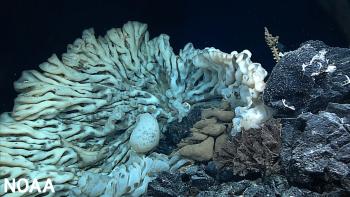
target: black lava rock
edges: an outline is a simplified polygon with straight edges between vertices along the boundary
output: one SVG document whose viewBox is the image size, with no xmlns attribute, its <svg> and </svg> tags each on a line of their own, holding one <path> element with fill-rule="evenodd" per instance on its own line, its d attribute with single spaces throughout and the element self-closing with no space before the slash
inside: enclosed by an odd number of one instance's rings
<svg viewBox="0 0 350 197">
<path fill-rule="evenodd" d="M 317 115 L 309 112 L 300 115 L 294 119 L 284 119 L 282 131 L 282 149 L 280 154 L 283 170 L 290 183 L 301 188 L 306 188 L 320 193 L 329 192 L 335 192 L 339 194 L 345 193 L 350 195 L 350 132 L 349 127 L 350 104 L 340 104 L 330 103 L 325 111 L 320 111 Z"/>
<path fill-rule="evenodd" d="M 216 164 L 214 163 L 216 162 L 210 161 L 205 167 L 205 172 L 209 175 L 213 177 L 216 177 L 217 173 L 218 175 L 219 170 Z"/>
<path fill-rule="evenodd" d="M 172 173 L 168 172 L 163 172 L 158 175 L 156 179 L 149 183 L 147 193 L 147 194 L 143 196 L 155 196 L 153 197 L 161 196 L 167 197 L 186 196 L 188 193 L 189 189 L 189 185 L 186 181 L 182 181 L 182 177 L 177 174 Z"/>
<path fill-rule="evenodd" d="M 196 188 L 199 190 L 205 190 L 211 186 L 215 184 L 215 182 L 214 178 L 205 173 L 204 169 L 197 166 L 193 166 L 188 169 L 187 169 L 186 173 L 190 176 L 190 182 L 191 186 Z M 190 169 L 193 168 L 195 169 Z"/>
<path fill-rule="evenodd" d="M 290 187 L 288 190 L 284 191 L 282 197 L 293 197 L 291 196 L 300 197 L 298 196 L 303 197 L 301 196 L 310 197 L 317 197 L 321 196 L 320 194 L 304 189 L 300 189 L 296 187 Z M 328 195 L 324 195 L 322 196 L 326 196 Z"/>
<path fill-rule="evenodd" d="M 295 187 L 290 187 L 286 177 L 279 175 L 274 175 L 254 180 L 248 180 L 234 181 L 222 183 L 213 180 L 209 175 L 205 174 L 204 167 L 202 166 L 195 165 L 190 167 L 183 172 L 172 173 L 168 172 L 163 172 L 158 175 L 157 178 L 149 183 L 147 193 L 142 196 L 157 197 L 183 197 L 187 196 L 206 197 L 226 197 L 237 196 L 253 197 L 268 196 L 272 197 L 277 196 L 285 197 L 296 196 L 323 196 L 320 194 L 306 189 L 302 189 Z M 327 196 L 342 196 L 341 190 L 330 193 L 323 193 L 326 194 L 333 194 Z"/>
<path fill-rule="evenodd" d="M 166 131 L 164 132 L 164 136 L 160 141 L 160 142 L 155 151 L 156 152 L 165 154 L 169 155 L 176 147 L 177 149 L 177 144 L 184 138 L 189 136 L 191 134 L 190 129 L 195 123 L 201 119 L 201 109 L 198 107 L 196 107 L 191 110 L 187 116 L 183 118 L 181 122 L 179 122 L 176 120 L 168 124 Z"/>
<path fill-rule="evenodd" d="M 238 177 L 240 176 L 235 176 L 234 171 L 231 167 L 225 167 L 221 169 L 219 169 L 221 170 L 217 173 L 216 178 L 220 183 L 234 181 L 239 181 L 243 179 L 244 178 Z"/>
<path fill-rule="evenodd" d="M 192 196 L 197 194 L 198 192 L 206 190 L 210 187 L 217 184 L 214 178 L 205 173 L 204 166 L 193 165 L 188 168 L 183 172 L 171 173 L 167 172 L 163 172 L 158 175 L 156 179 L 149 183 L 148 187 L 147 196 L 170 196 L 174 197 L 181 196 Z"/>
<path fill-rule="evenodd" d="M 324 110 L 329 102 L 343 103 L 350 100 L 350 49 L 346 48 L 340 48 L 330 47 L 319 41 L 308 41 L 295 51 L 287 52 L 281 60 L 275 66 L 267 82 L 263 95 L 264 103 L 276 110 L 276 117 L 295 117 L 300 114 L 306 112 L 316 113 L 320 110 Z"/>
<path fill-rule="evenodd" d="M 290 187 L 285 177 L 276 175 L 268 177 L 265 179 L 258 179 L 254 181 L 244 180 L 238 182 L 234 182 L 222 183 L 222 184 L 210 187 L 207 191 L 201 191 L 195 196 L 200 197 L 229 197 L 236 196 L 253 197 L 268 196 L 272 197 L 279 196 L 285 197 L 296 196 L 321 196 L 320 194 L 312 192 L 306 189 L 301 189 L 293 187 Z"/>
</svg>

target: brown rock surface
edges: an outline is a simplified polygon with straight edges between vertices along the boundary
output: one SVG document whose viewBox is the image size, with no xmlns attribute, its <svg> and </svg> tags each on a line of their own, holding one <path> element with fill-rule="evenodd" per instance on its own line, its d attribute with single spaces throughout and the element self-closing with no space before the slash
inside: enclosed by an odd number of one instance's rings
<svg viewBox="0 0 350 197">
<path fill-rule="evenodd" d="M 202 129 L 199 130 L 199 132 L 200 132 L 207 135 L 216 137 L 217 136 L 218 136 L 224 132 L 225 130 L 226 132 L 226 126 L 223 124 L 215 123 L 217 124 L 211 124 L 207 126 Z"/>
<path fill-rule="evenodd" d="M 208 137 L 207 139 L 202 142 L 198 144 L 191 145 L 187 145 L 183 147 L 179 150 L 179 152 L 182 156 L 198 161 L 206 161 L 212 159 L 213 155 L 214 142 L 214 138 L 212 137 Z"/>
<path fill-rule="evenodd" d="M 215 118 L 212 118 L 208 119 L 203 119 L 197 122 L 192 126 L 197 129 L 201 129 L 211 124 L 213 124 L 217 123 L 217 119 Z"/>
<path fill-rule="evenodd" d="M 228 135 L 225 133 L 223 133 L 223 134 L 217 137 L 215 141 L 214 150 L 215 153 L 220 152 L 225 145 L 225 144 L 228 139 Z"/>
<path fill-rule="evenodd" d="M 202 110 L 201 117 L 202 115 L 202 119 L 206 119 L 208 118 L 215 117 L 219 120 L 225 122 L 231 122 L 234 116 L 234 112 L 232 111 L 226 111 L 219 109 L 215 108 L 213 109 L 206 109 Z"/>
</svg>

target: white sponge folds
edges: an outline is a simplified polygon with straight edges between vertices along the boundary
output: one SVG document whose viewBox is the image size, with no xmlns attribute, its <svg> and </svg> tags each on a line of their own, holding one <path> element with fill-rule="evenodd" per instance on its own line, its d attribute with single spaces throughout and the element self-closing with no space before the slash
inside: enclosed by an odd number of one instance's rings
<svg viewBox="0 0 350 197">
<path fill-rule="evenodd" d="M 160 137 L 160 132 L 158 123 L 156 119 L 149 113 L 139 114 L 136 125 L 130 137 L 130 141 L 129 142 L 132 148 L 138 153 L 145 153 L 151 150 L 158 145 Z"/>
<path fill-rule="evenodd" d="M 0 188 L 3 188 L 2 174 L 10 179 L 21 177 L 35 177 L 40 176 L 40 180 L 51 178 L 55 187 L 55 196 L 68 196 L 72 187 L 77 191 L 77 196 L 139 196 L 146 191 L 147 183 L 154 177 L 149 175 L 164 170 L 178 169 L 185 161 L 172 165 L 167 156 L 151 153 L 159 143 L 161 130 L 165 130 L 169 122 L 180 121 L 198 104 L 224 99 L 235 112 L 231 133 L 237 133 L 250 128 L 257 128 L 269 115 L 269 109 L 263 105 L 261 95 L 265 87 L 264 77 L 268 74 L 259 63 L 252 62 L 251 53 L 247 50 L 240 52 L 234 51 L 227 53 L 214 48 L 196 49 L 190 42 L 177 54 L 173 51 L 168 36 L 164 34 L 150 39 L 147 25 L 132 20 L 120 28 L 113 28 L 104 36 L 95 36 L 93 29 L 85 30 L 80 38 L 68 46 L 67 52 L 60 57 L 54 54 L 36 70 L 24 71 L 20 79 L 13 84 L 18 93 L 12 112 L 0 114 Z M 105 182 L 104 188 L 100 188 L 101 184 L 94 181 Z M 5 194 L 0 189 L 0 197 Z"/>
</svg>

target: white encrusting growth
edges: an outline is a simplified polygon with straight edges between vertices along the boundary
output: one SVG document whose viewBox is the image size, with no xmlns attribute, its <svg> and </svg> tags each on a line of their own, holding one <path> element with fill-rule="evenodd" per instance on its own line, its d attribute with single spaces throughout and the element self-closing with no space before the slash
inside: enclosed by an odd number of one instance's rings
<svg viewBox="0 0 350 197">
<path fill-rule="evenodd" d="M 290 106 L 286 104 L 286 99 L 282 99 L 282 104 L 286 107 L 292 110 L 295 110 L 295 107 L 294 106 Z"/>
</svg>

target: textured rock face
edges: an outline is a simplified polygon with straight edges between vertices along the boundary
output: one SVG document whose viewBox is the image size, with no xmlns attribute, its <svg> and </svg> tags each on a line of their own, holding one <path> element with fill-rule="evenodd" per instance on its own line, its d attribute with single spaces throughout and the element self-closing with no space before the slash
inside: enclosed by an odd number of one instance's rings
<svg viewBox="0 0 350 197">
<path fill-rule="evenodd" d="M 300 189 L 296 187 L 291 187 L 285 177 L 281 176 L 271 176 L 264 179 L 258 179 L 254 181 L 245 180 L 221 183 L 218 182 L 204 172 L 202 167 L 198 166 L 192 166 L 182 173 L 174 174 L 176 173 L 163 172 L 149 184 L 148 192 L 145 196 L 154 196 L 152 197 L 161 196 L 171 197 L 186 196 L 209 197 L 223 197 L 242 196 L 246 197 L 269 196 L 273 197 L 276 196 L 288 197 L 293 196 L 321 196 L 321 195 L 306 189 Z M 340 193 L 333 193 L 339 196 Z"/>
<path fill-rule="evenodd" d="M 345 101 L 350 99 L 350 49 L 342 48 L 336 48 L 330 47 L 319 41 L 310 41 L 303 44 L 299 49 L 287 53 L 275 67 L 272 72 L 267 82 L 266 88 L 263 94 L 263 99 L 266 104 L 277 110 L 277 115 L 284 117 L 292 115 L 295 116 L 303 112 L 315 112 L 325 108 L 330 101 L 335 102 Z"/>
<path fill-rule="evenodd" d="M 289 182 L 296 187 L 290 189 L 289 194 L 301 195 L 298 188 L 306 188 L 319 193 L 334 195 L 340 195 L 349 194 L 350 188 L 350 136 L 349 132 L 350 110 L 350 104 L 336 104 L 339 103 L 350 103 L 350 49 L 330 47 L 319 41 L 308 41 L 297 50 L 286 53 L 273 70 L 266 86 L 263 96 L 264 103 L 275 110 L 275 117 L 282 117 L 282 146 L 280 154 L 281 168 Z"/>
<path fill-rule="evenodd" d="M 174 173 L 164 172 L 158 175 L 158 177 L 149 184 L 148 190 L 146 196 L 193 196 L 202 191 L 207 190 L 208 188 L 216 183 L 213 177 L 211 177 L 204 172 L 203 166 L 194 165 L 184 170 L 184 172 Z"/>
<path fill-rule="evenodd" d="M 294 184 L 317 191 L 321 193 L 325 191 L 343 190 L 350 191 L 350 111 L 350 104 L 338 104 L 330 103 L 325 111 L 322 111 L 317 114 L 307 113 L 300 115 L 295 119 L 286 119 L 282 131 L 282 145 L 281 158 L 283 168 L 288 179 Z"/>
</svg>

